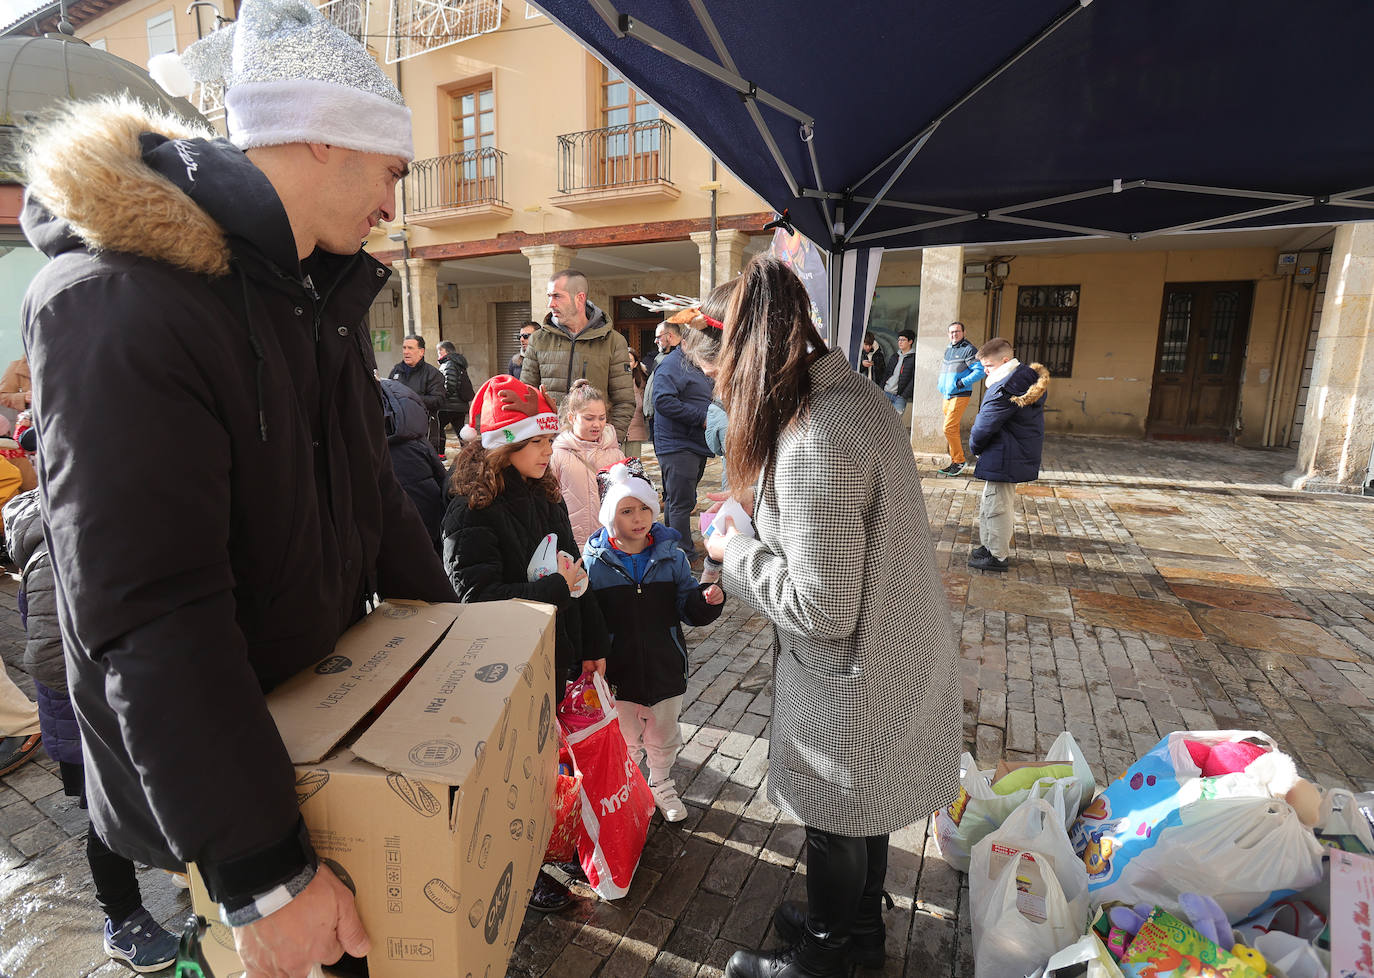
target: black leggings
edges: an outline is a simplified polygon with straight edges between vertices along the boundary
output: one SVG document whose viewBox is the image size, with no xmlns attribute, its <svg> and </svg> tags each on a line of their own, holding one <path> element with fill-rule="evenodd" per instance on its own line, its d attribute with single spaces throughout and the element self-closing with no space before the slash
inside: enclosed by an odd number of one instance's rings
<svg viewBox="0 0 1374 978">
<path fill-rule="evenodd" d="M 814 934 L 841 937 L 849 936 L 861 911 L 878 909 L 884 890 L 888 859 L 889 836 L 855 837 L 841 836 L 806 827 L 808 849 L 807 868 L 808 925 Z"/>
<path fill-rule="evenodd" d="M 110 850 L 99 837 L 92 827 L 88 827 L 86 842 L 87 859 L 95 889 L 97 902 L 105 914 L 117 926 L 139 909 L 142 903 L 134 865 L 130 860 Z M 66 795 L 80 798 L 81 807 L 86 808 L 84 769 L 80 763 L 60 762 L 59 768 Z"/>
</svg>

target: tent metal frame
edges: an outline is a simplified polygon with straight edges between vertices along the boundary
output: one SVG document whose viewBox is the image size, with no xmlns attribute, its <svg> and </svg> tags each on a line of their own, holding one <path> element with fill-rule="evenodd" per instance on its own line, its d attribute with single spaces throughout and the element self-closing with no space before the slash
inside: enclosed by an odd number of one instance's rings
<svg viewBox="0 0 1374 978">
<path fill-rule="evenodd" d="M 815 118 L 742 77 L 703 1 L 687 0 L 719 60 L 718 64 L 631 15 L 620 12 L 611 0 L 586 0 L 617 38 L 632 38 L 736 90 L 794 198 L 815 199 L 832 237 L 831 242 L 817 242 L 833 253 L 843 252 L 847 246 L 881 242 L 898 236 L 970 221 L 985 220 L 1070 233 L 1137 241 L 1161 235 L 1205 229 L 1312 206 L 1335 205 L 1374 209 L 1374 186 L 1329 194 L 1303 194 L 1185 184 L 1141 179 L 1114 179 L 1110 186 L 982 210 L 964 209 L 889 198 L 890 191 L 944 121 L 1092 2 L 1075 0 L 1043 29 L 842 193 L 824 189 L 815 146 Z M 1024 212 L 1104 195 L 1124 193 L 1141 189 L 1272 202 L 1261 207 L 1250 207 L 1187 223 L 1134 231 L 1122 231 L 1023 216 Z M 759 102 L 800 123 L 798 137 L 806 144 L 815 187 L 802 186 L 782 155 L 775 136 L 758 107 Z M 941 216 L 936 219 L 862 235 L 856 233 L 879 207 L 909 210 Z M 873 195 L 859 195 L 854 192 L 901 159 Z M 851 225 L 845 226 L 846 204 L 864 206 Z"/>
</svg>

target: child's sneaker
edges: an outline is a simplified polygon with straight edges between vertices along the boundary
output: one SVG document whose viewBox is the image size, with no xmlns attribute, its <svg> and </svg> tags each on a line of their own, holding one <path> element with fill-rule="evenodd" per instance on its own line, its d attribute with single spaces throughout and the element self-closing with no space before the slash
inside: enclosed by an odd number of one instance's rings
<svg viewBox="0 0 1374 978">
<path fill-rule="evenodd" d="M 179 947 L 179 938 L 161 927 L 145 908 L 141 907 L 116 929 L 112 921 L 107 918 L 104 930 L 104 949 L 109 957 L 127 963 L 134 971 L 142 973 L 159 971 L 175 963 Z"/>
<path fill-rule="evenodd" d="M 667 780 L 649 787 L 655 801 L 665 820 L 669 822 L 676 822 L 684 820 L 688 814 L 685 804 L 680 799 L 672 780 Z"/>
</svg>

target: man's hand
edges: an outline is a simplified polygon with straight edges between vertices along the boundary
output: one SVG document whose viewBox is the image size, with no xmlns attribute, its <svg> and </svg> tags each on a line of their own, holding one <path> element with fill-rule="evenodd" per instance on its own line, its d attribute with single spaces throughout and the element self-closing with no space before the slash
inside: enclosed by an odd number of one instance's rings
<svg viewBox="0 0 1374 978">
<path fill-rule="evenodd" d="M 346 952 L 359 958 L 370 951 L 370 940 L 358 915 L 353 895 L 326 865 L 321 864 L 314 877 L 304 890 L 281 909 L 246 926 L 233 928 L 236 946 L 245 967 L 244 978 L 306 978 L 315 964 L 333 964 Z"/>
</svg>

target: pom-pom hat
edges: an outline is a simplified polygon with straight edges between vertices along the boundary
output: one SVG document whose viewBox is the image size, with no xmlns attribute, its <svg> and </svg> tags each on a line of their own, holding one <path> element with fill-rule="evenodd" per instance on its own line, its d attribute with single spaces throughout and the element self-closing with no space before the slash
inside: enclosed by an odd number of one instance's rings
<svg viewBox="0 0 1374 978">
<path fill-rule="evenodd" d="M 598 471 L 597 481 L 601 504 L 598 516 L 600 523 L 606 528 L 608 533 L 613 533 L 616 510 L 624 499 L 631 496 L 638 499 L 650 508 L 654 519 L 659 520 L 661 513 L 657 492 L 649 481 L 642 464 L 638 458 L 627 458 Z"/>
<path fill-rule="evenodd" d="M 462 429 L 461 436 L 466 442 L 480 436 L 483 448 L 492 449 L 524 441 L 543 434 L 556 435 L 559 430 L 558 414 L 545 394 L 512 376 L 503 374 L 492 377 L 481 386 L 474 399 L 470 412 L 469 424 Z"/>
<path fill-rule="evenodd" d="M 235 24 L 216 31 L 183 52 L 181 64 L 193 78 L 203 83 L 222 83 L 225 87 L 226 119 L 231 141 L 241 149 L 295 143 L 323 143 L 369 153 L 414 159 L 410 113 L 399 91 L 359 42 L 335 26 L 308 0 L 244 0 Z"/>
</svg>

